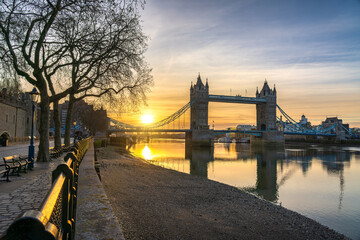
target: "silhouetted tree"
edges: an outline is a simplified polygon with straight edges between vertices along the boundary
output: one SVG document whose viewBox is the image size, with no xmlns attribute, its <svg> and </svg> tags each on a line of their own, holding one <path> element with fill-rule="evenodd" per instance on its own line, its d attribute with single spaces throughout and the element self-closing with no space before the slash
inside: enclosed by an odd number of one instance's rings
<svg viewBox="0 0 360 240">
<path fill-rule="evenodd" d="M 144 2 L 135 0 L 131 1 L 109 0 L 2 0 L 0 6 L 0 56 L 2 62 L 10 63 L 18 75 L 22 77 L 31 84 L 36 86 L 40 92 L 41 99 L 40 106 L 41 110 L 39 131 L 40 135 L 40 142 L 38 156 L 38 161 L 47 161 L 49 157 L 49 143 L 48 139 L 49 125 L 49 106 L 51 102 L 56 102 L 70 94 L 75 97 L 79 94 L 89 96 L 99 96 L 110 93 L 118 93 L 129 88 L 144 88 L 152 82 L 148 70 L 143 58 L 146 37 L 142 34 L 137 10 Z M 139 84 L 133 84 L 135 79 L 139 79 L 143 72 L 147 72 L 149 74 Z"/>
<path fill-rule="evenodd" d="M 98 110 L 94 110 L 92 106 L 86 107 L 82 107 L 82 108 L 76 105 L 75 105 L 74 109 L 77 113 L 77 118 L 81 123 L 83 127 L 87 129 L 90 133 L 91 135 L 95 135 L 96 132 L 106 132 L 108 128 L 108 122 L 106 110 L 102 109 L 102 108 Z"/>
<path fill-rule="evenodd" d="M 73 88 L 69 96 L 69 102 L 65 128 L 65 133 L 64 140 L 66 145 L 70 145 L 70 132 L 72 124 L 72 116 L 74 103 L 88 97 L 100 97 L 106 95 L 116 95 L 118 100 L 122 101 L 129 96 L 141 99 L 145 97 L 145 92 L 152 81 L 150 70 L 144 60 L 143 54 L 146 48 L 146 37 L 142 31 L 137 10 L 138 1 L 122 1 L 121 4 L 107 3 L 109 4 L 102 4 L 102 8 L 90 12 L 80 8 L 75 12 L 67 12 L 62 15 L 62 21 L 57 22 L 56 28 L 62 38 L 69 43 L 68 53 L 72 64 L 68 66 L 69 70 L 69 77 Z"/>
</svg>

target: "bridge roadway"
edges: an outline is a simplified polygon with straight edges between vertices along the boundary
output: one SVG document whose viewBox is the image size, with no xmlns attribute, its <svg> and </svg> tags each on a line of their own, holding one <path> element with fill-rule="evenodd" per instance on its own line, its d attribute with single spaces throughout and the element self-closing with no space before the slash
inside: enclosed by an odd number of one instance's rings
<svg viewBox="0 0 360 240">
<path fill-rule="evenodd" d="M 315 133 L 317 132 L 312 133 L 308 133 L 294 132 L 286 132 L 285 130 L 284 135 L 299 135 L 314 136 L 321 136 L 336 137 L 336 134 L 332 134 L 320 133 Z"/>
<path fill-rule="evenodd" d="M 236 103 L 253 104 L 266 103 L 266 99 L 264 98 L 248 97 L 234 96 L 216 95 L 209 94 L 209 101 L 212 102 L 221 102 L 232 103 Z"/>
<path fill-rule="evenodd" d="M 179 133 L 184 132 L 184 133 L 193 131 L 190 129 L 145 129 L 134 128 L 130 129 L 109 129 L 108 131 L 109 133 L 118 132 L 146 132 L 161 133 L 159 132 Z M 215 134 L 236 133 L 242 133 L 257 136 L 261 136 L 263 131 L 258 131 L 254 130 L 252 131 L 244 130 L 212 130 Z M 315 133 L 310 133 L 290 132 L 284 132 L 284 135 L 296 135 L 317 136 L 321 136 L 336 137 L 336 134 Z"/>
<path fill-rule="evenodd" d="M 135 129 L 116 129 L 108 130 L 109 133 L 118 132 L 157 132 L 155 133 L 164 132 L 171 132 L 175 133 L 182 132 L 190 132 L 193 130 L 189 129 L 139 129 L 133 128 Z M 234 133 L 240 133 L 251 134 L 257 136 L 261 136 L 262 131 L 256 131 L 238 130 L 212 130 L 215 134 Z"/>
</svg>

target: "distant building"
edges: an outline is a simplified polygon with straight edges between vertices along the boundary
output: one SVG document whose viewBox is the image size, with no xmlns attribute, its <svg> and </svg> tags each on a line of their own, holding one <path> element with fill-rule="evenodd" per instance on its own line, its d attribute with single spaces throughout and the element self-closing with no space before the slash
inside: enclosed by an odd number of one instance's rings
<svg viewBox="0 0 360 240">
<path fill-rule="evenodd" d="M 240 130 L 241 132 L 241 130 L 246 131 L 257 130 L 257 127 L 253 125 L 237 125 L 236 130 Z M 235 138 L 236 140 L 234 141 L 238 142 L 242 139 L 246 138 L 250 140 L 250 138 L 248 134 L 247 134 L 236 132 L 235 134 Z"/>
<path fill-rule="evenodd" d="M 256 126 L 252 125 L 237 125 L 236 130 L 244 130 L 248 131 L 252 130 L 256 130 Z"/>
<path fill-rule="evenodd" d="M 304 114 L 301 116 L 300 122 L 299 120 L 299 124 L 305 127 L 310 128 L 311 128 L 311 122 L 309 122 L 307 118 L 306 118 Z"/>
<path fill-rule="evenodd" d="M 337 135 L 337 139 L 338 138 L 341 140 L 352 137 L 351 136 L 350 133 L 349 124 L 343 124 L 343 123 L 342 119 L 338 119 L 337 117 L 327 117 L 325 121 L 322 122 L 321 127 L 322 129 L 333 128 L 329 131 L 332 133 Z"/>
<path fill-rule="evenodd" d="M 0 93 L 0 137 L 11 138 L 18 138 L 30 136 L 31 127 L 31 123 L 32 103 L 30 97 L 28 93 L 14 94 L 8 93 L 5 87 Z M 37 126 L 37 121 L 34 121 L 34 135 L 38 137 Z M 38 112 L 35 110 L 35 119 L 37 119 Z"/>
<path fill-rule="evenodd" d="M 106 126 L 108 125 L 107 115 L 107 111 L 103 109 L 95 110 L 93 105 L 89 104 L 83 100 L 79 100 L 74 103 L 72 113 L 71 126 L 71 136 L 76 132 L 86 132 L 89 130 L 89 126 L 91 121 L 95 124 L 95 122 L 99 121 L 103 121 Z M 69 101 L 65 101 L 65 102 L 59 105 L 59 110 L 61 126 L 61 134 L 64 135 L 65 131 L 66 119 L 68 111 Z M 54 134 L 54 129 L 53 112 L 52 114 L 50 126 L 50 135 Z M 84 115 L 89 117 L 91 112 L 95 113 L 98 119 L 84 119 Z"/>
<path fill-rule="evenodd" d="M 80 100 L 80 101 L 75 102 L 73 107 L 71 123 L 72 124 L 71 129 L 72 133 L 70 134 L 73 134 L 74 128 L 75 127 L 73 123 L 76 122 L 76 129 L 83 132 L 81 117 L 80 118 L 81 113 L 85 112 L 86 111 L 91 111 L 93 110 L 93 106 L 88 104 L 84 100 Z M 59 111 L 61 126 L 61 134 L 62 136 L 66 133 L 65 132 L 66 119 L 68 111 L 69 101 L 65 101 L 64 103 L 60 104 L 59 105 Z M 54 135 L 54 128 L 55 126 L 53 118 L 53 110 L 51 111 L 50 126 L 50 135 Z"/>
</svg>

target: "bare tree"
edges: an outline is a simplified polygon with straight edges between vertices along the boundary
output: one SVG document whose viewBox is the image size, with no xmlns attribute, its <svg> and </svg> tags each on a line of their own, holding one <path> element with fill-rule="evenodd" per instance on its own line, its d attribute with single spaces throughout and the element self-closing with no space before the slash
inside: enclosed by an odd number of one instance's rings
<svg viewBox="0 0 360 240">
<path fill-rule="evenodd" d="M 39 89 L 41 98 L 40 106 L 41 110 L 39 134 L 40 138 L 38 161 L 47 161 L 49 157 L 48 129 L 49 103 L 56 102 L 70 94 L 74 96 L 78 94 L 94 96 L 99 96 L 111 92 L 118 93 L 127 88 L 126 83 L 129 79 L 137 79 L 147 67 L 143 59 L 146 37 L 142 34 L 137 11 L 138 7 L 142 6 L 143 2 L 134 0 L 105 0 L 101 1 L 93 0 L 2 0 L 0 7 L 0 54 L 1 60 L 11 63 L 16 73 L 24 78 Z M 143 81 L 145 85 L 151 82 Z"/>
<path fill-rule="evenodd" d="M 65 145 L 70 145 L 70 131 L 72 124 L 72 110 L 74 103 L 87 97 L 118 96 L 116 99 L 123 101 L 128 98 L 133 98 L 142 99 L 145 95 L 144 93 L 152 82 L 152 78 L 150 75 L 150 70 L 144 60 L 143 54 L 146 48 L 146 36 L 142 33 L 139 17 L 136 8 L 136 2 L 130 2 L 126 4 L 123 1 L 123 5 L 116 5 L 111 4 L 101 9 L 101 11 L 94 11 L 90 12 L 79 9 L 75 12 L 67 12 L 62 16 L 63 20 L 58 22 L 56 26 L 60 38 L 69 43 L 69 47 L 67 51 L 72 63 L 69 67 L 70 78 L 73 89 L 69 96 L 69 102 L 65 128 Z"/>
<path fill-rule="evenodd" d="M 12 67 L 7 64 L 7 62 L 0 62 L 0 89 L 6 88 L 10 94 L 18 94 L 21 92 L 20 81 L 19 77 Z"/>
</svg>

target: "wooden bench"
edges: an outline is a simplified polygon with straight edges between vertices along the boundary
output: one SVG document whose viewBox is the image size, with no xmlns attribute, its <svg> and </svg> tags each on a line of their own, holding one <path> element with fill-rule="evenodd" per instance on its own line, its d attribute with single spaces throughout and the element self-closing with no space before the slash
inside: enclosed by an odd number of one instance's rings
<svg viewBox="0 0 360 240">
<path fill-rule="evenodd" d="M 62 144 L 62 148 L 63 152 L 69 152 L 70 151 L 72 146 L 71 145 L 66 147 L 65 148 L 65 144 Z"/>
<path fill-rule="evenodd" d="M 0 170 L 0 175 L 3 175 L 1 176 L 2 178 L 6 177 L 6 181 L 8 182 L 10 181 L 9 178 L 10 167 L 9 169 L 8 165 L 4 164 L 0 164 L 0 167 L 5 167 L 5 170 Z"/>
<path fill-rule="evenodd" d="M 11 174 L 16 174 L 19 176 L 21 171 L 25 172 L 26 174 L 28 166 L 29 163 L 27 158 L 29 157 L 25 156 L 27 157 L 21 157 L 18 155 L 14 155 L 12 156 L 4 157 L 3 160 L 4 160 L 4 164 L 7 165 Z"/>
<path fill-rule="evenodd" d="M 63 152 L 62 148 L 59 149 L 52 147 L 49 149 L 50 157 L 52 158 L 56 158 L 60 156 L 61 156 L 62 152 Z"/>
<path fill-rule="evenodd" d="M 28 159 L 28 156 L 19 156 L 18 160 L 17 160 L 18 162 L 21 166 L 20 172 L 21 170 L 26 173 L 29 168 L 30 163 Z"/>
</svg>

